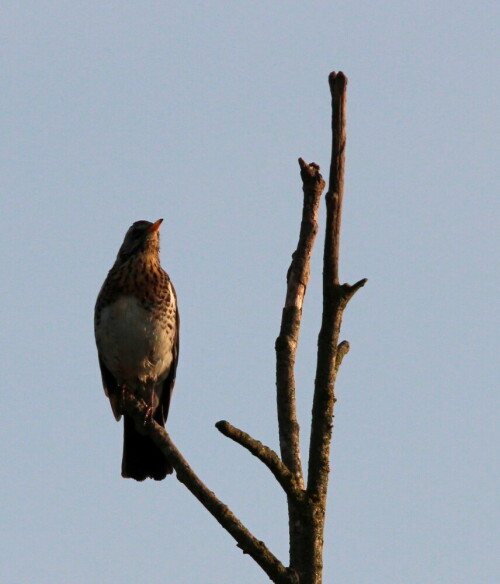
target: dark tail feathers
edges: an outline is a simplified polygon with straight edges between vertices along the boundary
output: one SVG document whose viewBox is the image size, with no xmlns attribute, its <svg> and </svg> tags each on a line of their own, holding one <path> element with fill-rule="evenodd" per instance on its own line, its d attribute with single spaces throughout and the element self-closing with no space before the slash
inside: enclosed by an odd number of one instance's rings
<svg viewBox="0 0 500 584">
<path fill-rule="evenodd" d="M 155 444 L 149 437 L 138 432 L 132 419 L 124 414 L 124 440 L 122 466 L 122 477 L 127 478 L 132 478 L 138 481 L 142 481 L 149 477 L 155 480 L 163 480 L 167 474 L 173 473 L 173 468 Z"/>
</svg>

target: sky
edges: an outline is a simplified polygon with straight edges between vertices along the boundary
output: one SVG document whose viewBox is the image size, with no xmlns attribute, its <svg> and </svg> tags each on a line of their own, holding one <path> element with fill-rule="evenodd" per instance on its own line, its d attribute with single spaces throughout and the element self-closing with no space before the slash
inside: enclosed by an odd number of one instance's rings
<svg viewBox="0 0 500 584">
<path fill-rule="evenodd" d="M 201 478 L 286 565 L 288 552 L 286 502 L 279 486 L 264 465 L 213 427 L 223 418 L 277 450 L 278 442 L 275 407 L 274 350 L 285 294 L 285 275 L 298 237 L 302 196 L 297 157 L 318 163 L 327 177 L 330 148 L 329 71 L 343 71 L 348 77 L 346 169 L 340 267 L 342 281 L 369 280 L 346 309 L 341 337 L 352 344 L 338 375 L 324 554 L 324 582 L 339 584 L 425 583 L 492 584 L 499 581 L 498 334 L 498 58 L 498 3 L 485 1 L 281 2 L 61 2 L 5 1 L 0 10 L 0 114 L 2 133 L 0 163 L 1 313 L 3 386 L 0 431 L 3 452 L 0 487 L 0 581 L 9 584 L 91 584 L 268 582 L 267 577 L 177 480 L 137 483 L 120 477 L 122 434 L 102 390 L 93 335 L 93 311 L 96 295 L 132 221 L 161 219 L 161 259 L 177 290 L 181 315 L 181 348 L 177 380 L 167 425 L 170 436 Z M 303 464 L 307 454 L 317 335 L 321 317 L 321 264 L 324 210 L 323 202 L 297 357 L 297 396 Z"/>
</svg>

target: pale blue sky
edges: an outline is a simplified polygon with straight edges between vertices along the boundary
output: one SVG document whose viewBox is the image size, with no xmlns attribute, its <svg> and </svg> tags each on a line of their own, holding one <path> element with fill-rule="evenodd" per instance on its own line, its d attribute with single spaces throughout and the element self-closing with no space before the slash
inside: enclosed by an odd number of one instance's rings
<svg viewBox="0 0 500 584">
<path fill-rule="evenodd" d="M 0 486 L 0 581 L 9 584 L 91 584 L 267 582 L 267 578 L 176 479 L 140 484 L 120 478 L 122 430 L 103 395 L 94 346 L 92 316 L 95 297 L 131 222 L 162 217 L 162 261 L 177 287 L 182 323 L 179 371 L 168 426 L 171 436 L 198 473 L 273 552 L 287 562 L 286 500 L 268 471 L 249 454 L 218 433 L 213 423 L 224 418 L 277 449 L 274 388 L 274 349 L 285 291 L 285 274 L 297 237 L 302 204 L 297 157 L 317 162 L 328 175 L 330 110 L 327 74 L 335 69 L 348 75 L 348 140 L 341 259 L 342 280 L 370 279 L 346 310 L 342 337 L 352 344 L 339 375 L 325 546 L 325 581 L 337 584 L 493 584 L 499 580 L 498 347 L 498 58 L 498 5 L 493 2 L 151 2 L 3 2 L 0 21 L 1 213 L 1 310 L 3 393 L 0 428 L 3 456 Z M 297 365 L 297 394 L 305 456 L 320 311 L 321 244 L 316 242 Z"/>
</svg>

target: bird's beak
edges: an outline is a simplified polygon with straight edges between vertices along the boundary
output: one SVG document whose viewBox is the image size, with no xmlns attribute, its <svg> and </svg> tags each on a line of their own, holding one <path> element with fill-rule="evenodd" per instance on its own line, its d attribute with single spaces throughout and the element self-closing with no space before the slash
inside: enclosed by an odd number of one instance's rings
<svg viewBox="0 0 500 584">
<path fill-rule="evenodd" d="M 158 231 L 159 228 L 163 220 L 164 219 L 159 219 L 151 225 L 147 230 L 147 233 L 153 233 L 157 231 Z"/>
</svg>

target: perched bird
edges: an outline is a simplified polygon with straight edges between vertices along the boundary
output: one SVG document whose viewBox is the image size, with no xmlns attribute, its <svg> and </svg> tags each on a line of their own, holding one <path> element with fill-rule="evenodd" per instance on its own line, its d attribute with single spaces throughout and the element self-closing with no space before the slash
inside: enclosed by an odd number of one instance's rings
<svg viewBox="0 0 500 584">
<path fill-rule="evenodd" d="M 161 268 L 159 258 L 159 229 L 162 219 L 155 222 L 137 221 L 128 229 L 113 266 L 107 276 L 98 295 L 95 308 L 94 325 L 98 356 L 104 390 L 109 399 L 113 413 L 117 421 L 122 417 L 121 401 L 122 391 L 130 391 L 138 398 L 145 400 L 154 420 L 164 426 L 167 418 L 171 396 L 175 381 L 179 349 L 179 319 L 175 290 L 166 272 Z M 132 419 L 124 413 L 124 438 L 122 468 L 122 476 L 140 481 L 148 477 L 158 480 L 173 472 L 172 466 L 149 437 L 137 430 Z"/>
</svg>

